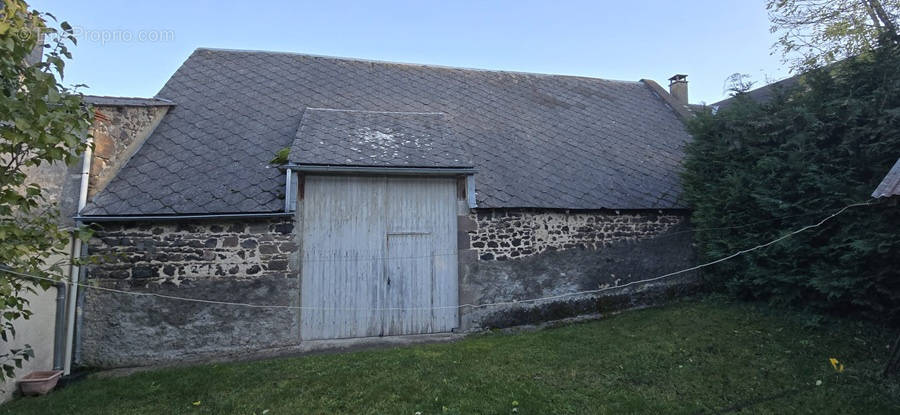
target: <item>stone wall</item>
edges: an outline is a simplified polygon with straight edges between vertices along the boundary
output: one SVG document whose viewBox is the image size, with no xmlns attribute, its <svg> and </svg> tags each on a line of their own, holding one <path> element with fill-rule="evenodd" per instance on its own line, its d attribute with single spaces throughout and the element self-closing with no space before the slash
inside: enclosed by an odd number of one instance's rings
<svg viewBox="0 0 900 415">
<path fill-rule="evenodd" d="M 292 219 L 178 222 L 99 223 L 88 252 L 104 262 L 89 269 L 89 283 L 114 289 L 216 301 L 274 305 L 299 306 L 299 276 Z M 85 293 L 79 362 L 86 365 L 107 366 L 132 366 L 164 361 L 289 345 L 299 342 L 299 314 L 296 309 L 266 309 L 229 305 L 216 305 L 87 289 Z"/>
<path fill-rule="evenodd" d="M 477 226 L 474 232 L 470 233 L 471 247 L 477 252 L 480 260 L 503 260 L 539 254 L 550 251 L 578 248 L 585 249 L 597 249 L 625 241 L 633 241 L 658 235 L 679 224 L 685 218 L 678 214 L 644 213 L 625 213 L 609 211 L 584 212 L 519 210 L 501 209 L 479 210 L 471 215 Z"/>
<path fill-rule="evenodd" d="M 102 190 L 141 145 L 160 122 L 168 110 L 169 106 L 95 106 L 95 119 L 92 128 L 92 134 L 94 142 L 93 154 L 90 172 L 89 197 Z"/>
<path fill-rule="evenodd" d="M 297 247 L 293 235 L 293 222 L 289 219 L 277 220 L 244 221 L 168 222 L 123 223 L 111 222 L 96 224 L 97 230 L 90 244 L 90 253 L 103 259 L 104 265 L 92 268 L 90 275 L 94 281 L 109 283 L 125 282 L 130 286 L 153 284 L 167 284 L 180 285 L 187 280 L 231 278 L 236 279 L 249 279 L 274 276 L 285 276 L 294 265 Z"/>
<path fill-rule="evenodd" d="M 96 105 L 94 122 L 91 128 L 94 144 L 89 183 L 88 195 L 94 195 L 111 180 L 119 169 L 133 154 L 149 135 L 165 114 L 169 106 L 104 106 Z M 77 205 L 81 184 L 82 159 L 70 165 L 62 162 L 42 163 L 37 166 L 28 166 L 24 170 L 28 177 L 27 182 L 39 184 L 43 189 L 43 194 L 47 203 L 59 210 L 58 220 L 61 226 L 68 228 L 74 226 L 73 218 L 77 213 Z"/>
<path fill-rule="evenodd" d="M 620 287 L 631 282 L 694 266 L 695 258 L 685 212 L 573 212 L 531 209 L 501 210 L 459 208 L 458 224 L 460 304 L 480 304 L 526 300 L 601 288 Z M 286 219 L 110 223 L 102 224 L 89 246 L 89 253 L 105 261 L 90 268 L 89 283 L 131 292 L 239 303 L 300 306 L 300 271 L 297 237 L 292 220 Z M 254 308 L 231 305 L 201 303 L 85 289 L 78 362 L 86 365 L 110 367 L 144 365 L 168 361 L 201 360 L 210 356 L 254 354 L 265 350 L 288 349 L 300 343 L 300 312 L 295 308 Z M 600 295 L 581 295 L 531 303 L 479 308 L 463 307 L 460 311 L 460 330 L 511 326 L 648 305 L 662 301 L 692 286 L 696 275 L 686 274 L 673 279 L 611 290 Z"/>
<path fill-rule="evenodd" d="M 570 211 L 530 209 L 478 209 L 470 215 L 466 232 L 468 239 L 461 237 L 460 266 L 460 304 L 489 304 L 565 295 L 576 292 L 621 286 L 629 282 L 653 277 L 692 266 L 696 262 L 686 212 L 632 211 Z M 461 326 L 463 330 L 492 327 L 503 327 L 571 317 L 581 314 L 604 312 L 633 307 L 651 304 L 690 287 L 696 279 L 696 273 L 688 273 L 678 277 L 651 284 L 641 284 L 596 294 L 565 297 L 534 303 L 461 309 Z"/>
</svg>

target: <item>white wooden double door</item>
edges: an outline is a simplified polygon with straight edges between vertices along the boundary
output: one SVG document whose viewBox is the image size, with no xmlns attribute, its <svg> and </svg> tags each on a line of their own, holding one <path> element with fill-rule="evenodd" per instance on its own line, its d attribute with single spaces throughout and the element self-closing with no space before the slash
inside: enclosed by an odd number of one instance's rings
<svg viewBox="0 0 900 415">
<path fill-rule="evenodd" d="M 302 228 L 301 271 L 301 337 L 306 340 L 448 332 L 457 326 L 458 285 L 456 231 L 456 180 L 452 178 L 406 177 L 305 176 L 300 224 Z"/>
</svg>

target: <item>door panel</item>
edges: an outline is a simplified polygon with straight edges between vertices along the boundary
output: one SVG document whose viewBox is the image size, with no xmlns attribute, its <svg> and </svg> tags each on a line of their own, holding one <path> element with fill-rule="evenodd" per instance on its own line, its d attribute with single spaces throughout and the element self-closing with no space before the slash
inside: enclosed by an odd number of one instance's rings
<svg viewBox="0 0 900 415">
<path fill-rule="evenodd" d="M 317 339 L 378 336 L 382 330 L 382 313 L 376 310 L 382 306 L 383 263 L 382 247 L 378 243 L 384 228 L 384 180 L 376 178 L 361 178 L 314 176 L 306 179 L 303 215 L 302 270 L 301 305 L 301 336 L 305 339 Z"/>
<path fill-rule="evenodd" d="M 414 277 L 418 281 L 431 280 L 430 293 L 420 293 L 417 302 L 434 308 L 426 315 L 420 312 L 408 316 L 420 320 L 406 323 L 410 330 L 415 327 L 431 327 L 429 332 L 444 332 L 449 331 L 457 326 L 458 285 L 456 239 L 456 179 L 446 178 L 395 177 L 389 179 L 390 184 L 386 190 L 386 207 L 390 213 L 387 219 L 388 234 L 429 234 L 428 249 L 410 246 L 406 248 L 411 252 L 425 251 L 420 253 L 430 257 L 430 273 L 423 270 Z M 431 296 L 427 303 L 424 298 Z M 403 256 L 399 253 L 391 256 Z"/>
<path fill-rule="evenodd" d="M 409 334 L 449 331 L 457 325 L 456 200 L 455 178 L 317 176 L 306 176 L 301 224 L 302 238 L 301 337 L 305 340 Z"/>
<path fill-rule="evenodd" d="M 417 334 L 432 332 L 433 279 L 434 275 L 430 233 L 406 233 L 392 234 L 388 233 L 387 238 L 387 285 L 387 308 L 384 321 L 384 335 Z"/>
</svg>

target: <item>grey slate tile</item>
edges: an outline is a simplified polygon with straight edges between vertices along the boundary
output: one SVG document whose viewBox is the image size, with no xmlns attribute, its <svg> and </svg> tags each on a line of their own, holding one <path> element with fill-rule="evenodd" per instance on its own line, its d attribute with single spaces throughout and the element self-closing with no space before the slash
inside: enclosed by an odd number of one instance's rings
<svg viewBox="0 0 900 415">
<path fill-rule="evenodd" d="M 304 111 L 288 160 L 299 164 L 408 167 L 472 167 L 471 157 L 463 148 L 461 140 L 455 139 L 446 132 L 447 121 L 444 114 L 429 112 L 388 112 L 310 108 Z"/>
<path fill-rule="evenodd" d="M 654 209 L 683 208 L 678 177 L 684 144 L 690 139 L 676 113 L 645 84 L 592 78 L 478 70 L 367 61 L 282 53 L 197 49 L 175 73 L 156 97 L 175 104 L 140 150 L 83 212 L 88 215 L 158 214 L 175 212 L 185 214 L 282 211 L 285 174 L 267 163 L 280 148 L 292 147 L 292 161 L 321 164 L 371 163 L 384 166 L 474 166 L 479 207 L 533 207 L 579 209 Z M 397 147 L 362 146 L 365 128 L 414 138 Z M 309 107 L 369 112 L 341 111 L 305 115 Z M 435 116 L 369 115 L 389 112 L 410 113 L 440 113 Z"/>
</svg>

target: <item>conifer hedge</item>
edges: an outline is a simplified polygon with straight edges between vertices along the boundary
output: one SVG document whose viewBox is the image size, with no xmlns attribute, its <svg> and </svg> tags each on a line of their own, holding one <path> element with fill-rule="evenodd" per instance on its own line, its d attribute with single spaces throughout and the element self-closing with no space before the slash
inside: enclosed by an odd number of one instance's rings
<svg viewBox="0 0 900 415">
<path fill-rule="evenodd" d="M 870 194 L 900 156 L 900 48 L 889 44 L 872 53 L 806 73 L 792 90 L 778 91 L 769 102 L 757 102 L 738 92 L 734 104 L 715 113 L 699 114 L 688 126 L 695 139 L 688 145 L 683 178 L 684 196 L 691 207 L 696 242 L 700 255 L 708 261 L 771 240 L 807 224 L 815 223 L 848 204 L 870 200 Z M 766 248 L 707 269 L 712 284 L 742 298 L 763 299 L 824 311 L 862 315 L 896 324 L 900 323 L 900 206 L 880 200 L 869 206 L 852 208 L 821 226 Z"/>
</svg>

